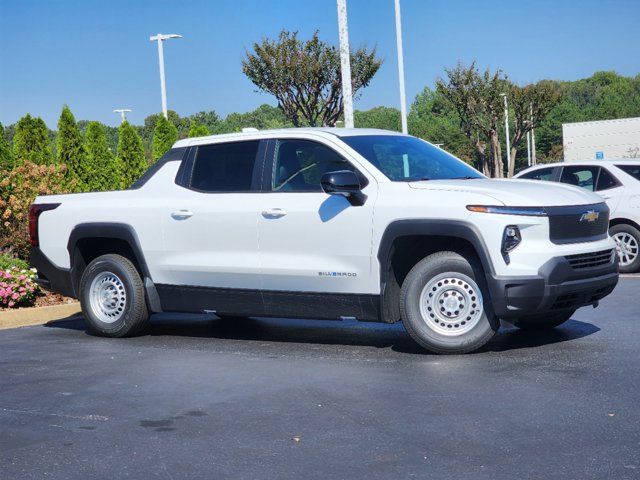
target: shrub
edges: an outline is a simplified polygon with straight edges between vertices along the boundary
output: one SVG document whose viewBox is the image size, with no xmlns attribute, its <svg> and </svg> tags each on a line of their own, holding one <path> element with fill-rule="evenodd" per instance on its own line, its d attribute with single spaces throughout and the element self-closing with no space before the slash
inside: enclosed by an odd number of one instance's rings
<svg viewBox="0 0 640 480">
<path fill-rule="evenodd" d="M 73 189 L 73 185 L 65 179 L 66 166 L 62 165 L 38 165 L 29 161 L 3 174 L 4 178 L 0 178 L 0 251 L 5 251 L 21 258 L 26 259 L 29 253 L 28 214 L 29 208 L 37 196 L 62 193 Z"/>
<path fill-rule="evenodd" d="M 35 283 L 36 274 L 35 269 L 27 269 L 28 265 L 22 260 L 14 259 L 7 255 L 0 255 L 0 288 L 0 308 L 10 308 L 33 305 L 36 297 L 41 291 L 37 283 Z"/>
</svg>

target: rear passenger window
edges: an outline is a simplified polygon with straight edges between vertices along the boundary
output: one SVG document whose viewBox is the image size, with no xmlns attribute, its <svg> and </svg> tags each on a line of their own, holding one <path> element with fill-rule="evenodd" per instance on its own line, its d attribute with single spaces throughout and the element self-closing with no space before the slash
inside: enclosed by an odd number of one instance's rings
<svg viewBox="0 0 640 480">
<path fill-rule="evenodd" d="M 572 185 L 577 186 L 589 191 L 594 191 L 595 183 L 598 173 L 598 167 L 582 166 L 573 166 L 569 167 L 564 167 L 562 171 L 561 182 Z"/>
<path fill-rule="evenodd" d="M 629 175 L 640 181 L 640 165 L 627 165 L 620 164 L 616 165 L 616 167 L 622 170 Z"/>
<path fill-rule="evenodd" d="M 596 191 L 600 191 L 605 190 L 616 187 L 619 183 L 613 175 L 608 171 L 604 168 L 601 167 L 597 182 Z"/>
<path fill-rule="evenodd" d="M 256 157 L 260 141 L 249 141 L 199 146 L 195 157 L 190 184 L 191 188 L 206 192 L 245 192 L 251 190 Z"/>
<path fill-rule="evenodd" d="M 521 178 L 537 180 L 552 181 L 553 179 L 554 167 L 546 168 L 539 169 L 523 174 Z"/>
</svg>

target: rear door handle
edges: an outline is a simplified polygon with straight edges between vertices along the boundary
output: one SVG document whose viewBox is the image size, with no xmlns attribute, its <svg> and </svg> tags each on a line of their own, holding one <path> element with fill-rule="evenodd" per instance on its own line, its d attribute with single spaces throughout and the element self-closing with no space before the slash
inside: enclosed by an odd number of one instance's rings
<svg viewBox="0 0 640 480">
<path fill-rule="evenodd" d="M 189 218 L 194 215 L 192 214 L 194 213 L 189 210 L 178 210 L 171 213 L 171 217 L 175 219 L 176 220 L 184 220 Z"/>
<path fill-rule="evenodd" d="M 262 213 L 263 217 L 268 218 L 279 218 L 283 217 L 287 214 L 286 210 L 279 208 L 274 208 L 262 211 Z"/>
</svg>

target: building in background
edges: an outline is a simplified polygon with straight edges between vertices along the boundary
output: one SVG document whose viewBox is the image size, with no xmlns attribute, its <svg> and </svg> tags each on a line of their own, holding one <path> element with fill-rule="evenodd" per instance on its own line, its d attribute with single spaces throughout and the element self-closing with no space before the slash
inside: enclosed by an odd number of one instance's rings
<svg viewBox="0 0 640 480">
<path fill-rule="evenodd" d="M 565 161 L 570 161 L 615 158 L 640 158 L 640 117 L 632 118 L 584 122 L 562 124 L 563 144 Z"/>
</svg>

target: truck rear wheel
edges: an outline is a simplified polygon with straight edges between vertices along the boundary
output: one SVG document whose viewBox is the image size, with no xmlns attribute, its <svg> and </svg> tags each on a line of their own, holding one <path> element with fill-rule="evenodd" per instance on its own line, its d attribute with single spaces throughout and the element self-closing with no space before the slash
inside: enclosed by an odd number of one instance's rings
<svg viewBox="0 0 640 480">
<path fill-rule="evenodd" d="M 417 263 L 411 270 L 405 279 L 401 288 L 400 303 L 401 317 L 406 330 L 416 342 L 424 348 L 435 353 L 456 354 L 471 352 L 481 347 L 491 339 L 499 327 L 499 323 L 493 314 L 481 269 L 472 258 L 467 258 L 455 252 L 445 251 L 432 254 Z"/>
<path fill-rule="evenodd" d="M 572 310 L 570 311 L 562 312 L 554 314 L 537 315 L 522 317 L 516 320 L 509 321 L 518 328 L 525 330 L 550 330 L 564 323 L 570 319 L 576 311 Z"/>
<path fill-rule="evenodd" d="M 90 329 L 99 335 L 111 337 L 119 337 L 132 336 L 144 329 L 148 324 L 149 314 L 146 303 L 144 287 L 141 277 L 132 262 L 123 256 L 115 254 L 107 254 L 94 259 L 86 268 L 81 278 L 79 288 L 79 296 L 84 317 Z"/>
</svg>

